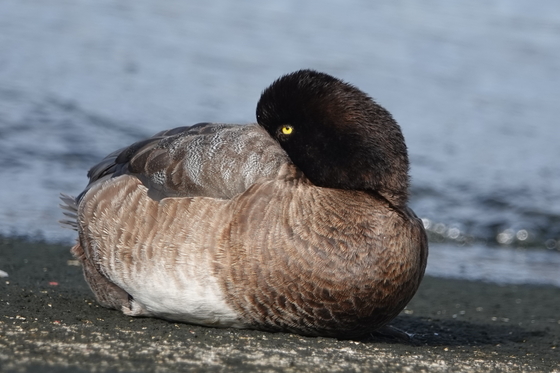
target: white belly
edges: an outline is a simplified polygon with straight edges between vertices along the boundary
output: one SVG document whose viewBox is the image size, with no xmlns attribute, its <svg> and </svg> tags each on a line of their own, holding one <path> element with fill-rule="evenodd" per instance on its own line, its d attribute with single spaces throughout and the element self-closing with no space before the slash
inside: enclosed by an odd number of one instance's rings
<svg viewBox="0 0 560 373">
<path fill-rule="evenodd" d="M 210 326 L 242 328 L 248 326 L 241 322 L 239 316 L 226 302 L 224 294 L 217 281 L 212 275 L 207 261 L 192 257 L 197 255 L 186 255 L 190 258 L 181 258 L 185 260 L 172 266 L 165 261 L 155 262 L 143 261 L 142 265 L 129 272 L 125 271 L 109 277 L 135 299 L 131 311 L 123 310 L 127 315 L 150 315 L 172 320 Z M 190 265 L 186 263 L 198 263 L 195 265 Z"/>
</svg>

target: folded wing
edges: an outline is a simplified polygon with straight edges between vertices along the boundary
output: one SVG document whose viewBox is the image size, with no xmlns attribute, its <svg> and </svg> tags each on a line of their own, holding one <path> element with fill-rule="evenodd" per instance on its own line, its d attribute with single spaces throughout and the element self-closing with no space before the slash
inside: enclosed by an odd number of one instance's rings
<svg viewBox="0 0 560 373">
<path fill-rule="evenodd" d="M 91 168 L 88 174 L 90 181 L 86 189 L 78 198 L 78 202 L 93 185 L 124 174 L 136 175 L 148 189 L 148 196 L 157 200 L 168 197 L 188 197 L 201 196 L 228 199 L 244 191 L 262 177 L 272 177 L 277 174 L 281 165 L 290 162 L 288 156 L 275 140 L 270 137 L 266 131 L 256 124 L 238 125 L 200 123 L 190 127 L 181 127 L 159 133 L 150 138 L 133 144 L 110 154 L 98 164 Z"/>
</svg>

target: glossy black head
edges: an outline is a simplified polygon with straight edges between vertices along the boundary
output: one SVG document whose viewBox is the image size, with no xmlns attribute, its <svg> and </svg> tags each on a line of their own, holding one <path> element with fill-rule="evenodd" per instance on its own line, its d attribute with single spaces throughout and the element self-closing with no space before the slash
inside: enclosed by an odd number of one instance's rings
<svg viewBox="0 0 560 373">
<path fill-rule="evenodd" d="M 407 150 L 400 128 L 389 112 L 377 104 L 367 95 L 355 87 L 329 75 L 311 70 L 301 70 L 281 77 L 263 92 L 257 106 L 257 122 L 278 140 L 296 166 L 301 169 L 310 181 L 318 186 L 334 188 L 373 191 L 378 192 L 391 202 L 398 205 L 406 203 L 409 179 Z"/>
</svg>

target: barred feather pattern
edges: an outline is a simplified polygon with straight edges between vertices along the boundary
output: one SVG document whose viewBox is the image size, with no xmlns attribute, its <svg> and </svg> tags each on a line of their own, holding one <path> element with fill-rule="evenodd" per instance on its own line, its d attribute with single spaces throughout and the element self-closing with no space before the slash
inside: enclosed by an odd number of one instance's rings
<svg viewBox="0 0 560 373">
<path fill-rule="evenodd" d="M 275 140 L 270 137 L 266 131 L 256 124 L 239 125 L 200 123 L 189 127 L 182 127 L 158 133 L 151 138 L 141 141 L 111 154 L 88 172 L 91 181 L 86 190 L 96 183 L 104 181 L 108 177 L 114 177 L 124 174 L 134 174 L 148 187 L 151 198 L 159 200 L 168 197 L 189 197 L 200 196 L 220 198 L 230 198 L 244 191 L 261 177 L 268 177 L 276 175 L 281 165 L 290 162 L 288 156 Z"/>
<path fill-rule="evenodd" d="M 245 192 L 230 200 L 203 197 L 183 198 L 172 197 L 157 201 L 148 196 L 147 189 L 136 177 L 125 175 L 96 186 L 89 191 L 79 209 L 80 243 L 87 258 L 99 274 L 131 296 L 118 306 L 129 315 L 152 315 L 169 319 L 214 326 L 253 327 L 262 329 L 292 331 L 304 334 L 354 337 L 381 326 L 398 314 L 414 294 L 424 270 L 422 253 L 417 252 L 422 223 L 413 215 L 407 216 L 371 202 L 376 198 L 363 192 L 318 188 L 312 185 L 292 165 L 284 165 L 277 177 L 256 183 Z M 404 247 L 385 232 L 397 226 L 402 228 L 398 234 L 411 238 Z"/>
<path fill-rule="evenodd" d="M 202 124 L 163 132 L 111 154 L 90 170 L 88 187 L 76 198 L 62 196 L 68 226 L 78 230 L 79 240 L 71 251 L 82 262 L 85 277 L 99 302 L 106 307 L 119 309 L 130 316 L 152 316 L 210 326 L 252 328 L 351 338 L 361 336 L 386 324 L 404 308 L 419 286 L 426 265 L 427 243 L 421 221 L 406 207 L 396 208 L 382 196 L 369 192 L 316 187 L 293 164 L 278 143 L 256 124 L 242 125 Z"/>
</svg>

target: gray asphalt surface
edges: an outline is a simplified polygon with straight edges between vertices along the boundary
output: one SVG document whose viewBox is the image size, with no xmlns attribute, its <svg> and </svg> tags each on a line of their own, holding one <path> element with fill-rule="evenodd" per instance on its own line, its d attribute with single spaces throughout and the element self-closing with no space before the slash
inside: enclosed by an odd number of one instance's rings
<svg viewBox="0 0 560 373">
<path fill-rule="evenodd" d="M 10 274 L 0 280 L 0 372 L 163 372 L 186 371 L 229 371 L 234 370 L 268 372 L 376 371 L 391 372 L 560 372 L 560 314 L 558 306 L 560 288 L 549 287 L 501 285 L 426 277 L 416 297 L 392 325 L 414 334 L 410 342 L 379 338 L 362 341 L 344 341 L 326 338 L 310 338 L 291 334 L 229 329 L 214 329 L 147 318 L 131 318 L 97 305 L 82 276 L 81 270 L 68 252 L 69 247 L 0 237 L 0 269 Z"/>
</svg>

